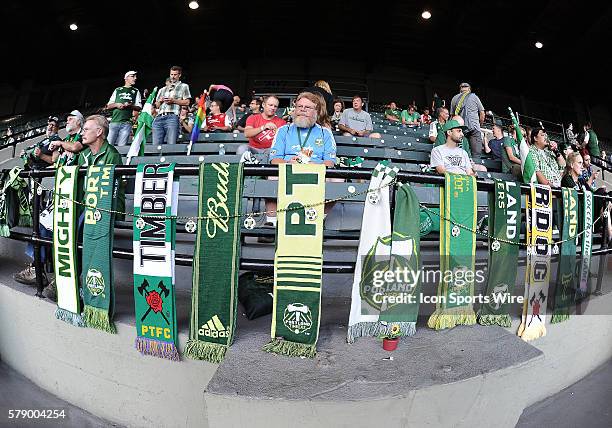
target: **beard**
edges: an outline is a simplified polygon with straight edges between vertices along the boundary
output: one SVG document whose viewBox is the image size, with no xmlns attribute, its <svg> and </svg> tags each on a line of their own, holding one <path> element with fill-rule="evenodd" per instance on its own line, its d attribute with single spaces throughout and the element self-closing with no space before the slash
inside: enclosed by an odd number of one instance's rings
<svg viewBox="0 0 612 428">
<path fill-rule="evenodd" d="M 294 119 L 294 122 L 298 127 L 303 128 L 309 128 L 313 126 L 316 122 L 316 118 L 312 118 L 304 116 L 300 116 L 296 115 Z"/>
</svg>

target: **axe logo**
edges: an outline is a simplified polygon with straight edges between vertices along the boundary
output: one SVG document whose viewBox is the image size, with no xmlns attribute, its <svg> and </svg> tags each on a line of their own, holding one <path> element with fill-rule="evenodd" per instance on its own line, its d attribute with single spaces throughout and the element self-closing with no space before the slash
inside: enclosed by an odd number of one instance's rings
<svg viewBox="0 0 612 428">
<path fill-rule="evenodd" d="M 163 311 L 163 305 L 164 301 L 163 299 L 169 296 L 170 291 L 163 283 L 163 281 L 159 281 L 157 286 L 158 290 L 148 290 L 149 284 L 145 278 L 141 285 L 137 289 L 140 295 L 144 297 L 149 307 L 141 319 L 142 323 L 152 311 L 161 315 L 168 325 L 170 325 L 170 323 Z"/>
<path fill-rule="evenodd" d="M 288 304 L 284 312 L 283 321 L 285 326 L 296 334 L 300 334 L 309 330 L 312 326 L 312 315 L 308 306 L 300 303 L 295 303 L 291 304 Z"/>
</svg>

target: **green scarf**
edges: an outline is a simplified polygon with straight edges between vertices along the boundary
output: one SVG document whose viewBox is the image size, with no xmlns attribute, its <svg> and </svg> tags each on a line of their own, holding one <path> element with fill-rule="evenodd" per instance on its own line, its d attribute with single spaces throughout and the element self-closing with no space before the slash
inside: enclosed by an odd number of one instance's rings
<svg viewBox="0 0 612 428">
<path fill-rule="evenodd" d="M 202 359 L 219 364 L 224 358 L 227 349 L 233 342 L 236 320 L 239 262 L 241 245 L 240 240 L 240 221 L 243 178 L 242 164 L 217 163 L 201 163 L 199 171 L 199 193 L 198 216 L 207 218 L 198 220 L 193 269 L 192 303 L 189 339 L 185 348 L 185 356 L 196 359 Z"/>
<path fill-rule="evenodd" d="M 576 264 L 576 240 L 578 224 L 578 197 L 575 189 L 562 188 L 562 206 L 559 212 L 559 218 L 562 219 L 562 232 L 561 237 L 562 241 L 560 255 L 558 263 L 558 270 L 553 314 L 551 319 L 551 323 L 558 323 L 569 319 L 570 315 L 570 307 L 573 302 L 574 273 Z"/>
<path fill-rule="evenodd" d="M 83 293 L 85 322 L 88 327 L 99 329 L 114 334 L 116 330 L 112 320 L 114 309 L 113 268 L 112 257 L 114 226 L 114 213 L 108 212 L 114 209 L 117 189 L 114 172 L 115 165 L 89 166 L 85 184 L 85 199 L 83 241 L 83 254 L 81 280 Z"/>
<path fill-rule="evenodd" d="M 441 274 L 437 293 L 438 299 L 435 310 L 428 320 L 428 326 L 437 330 L 454 327 L 458 325 L 471 325 L 476 323 L 476 316 L 472 306 L 472 301 L 474 292 L 476 235 L 468 230 L 459 227 L 458 223 L 476 231 L 477 207 L 477 189 L 475 177 L 471 176 L 445 173 L 445 187 L 441 189 L 440 210 L 442 214 L 440 225 L 440 268 Z"/>
<path fill-rule="evenodd" d="M 545 321 L 548 289 L 551 266 L 552 218 L 552 205 L 553 201 L 550 187 L 532 183 L 530 194 L 527 200 L 526 214 L 527 222 L 527 240 L 528 246 L 525 289 L 525 297 L 523 307 L 522 321 L 517 334 L 524 340 L 529 341 L 546 335 Z"/>
<path fill-rule="evenodd" d="M 585 298 L 589 293 L 590 271 L 592 248 L 593 209 L 593 196 L 591 192 L 585 190 L 583 194 L 583 233 L 581 237 L 581 258 L 576 299 L 581 300 Z"/>
<path fill-rule="evenodd" d="M 175 163 L 169 164 L 141 164 L 137 166 L 134 196 L 134 227 L 133 231 L 134 249 L 134 289 L 136 324 L 137 331 L 136 348 L 144 355 L 151 355 L 176 361 L 180 359 L 176 343 L 178 336 L 176 317 L 174 286 L 174 279 L 176 220 L 178 189 L 178 182 L 174 174 Z"/>
<path fill-rule="evenodd" d="M 15 226 L 21 226 L 28 227 L 32 225 L 31 209 L 28 194 L 28 185 L 27 181 L 18 175 L 23 170 L 17 166 L 8 171 L 4 171 L 0 180 L 0 237 L 8 237 L 10 233 L 10 229 Z"/>
<path fill-rule="evenodd" d="M 492 233 L 492 239 L 489 239 L 489 259 L 488 270 L 489 274 L 485 301 L 482 305 L 478 315 L 478 323 L 482 325 L 499 325 L 507 328 L 512 324 L 509 312 L 510 297 L 513 291 L 516 280 L 519 250 L 521 210 L 521 196 L 520 187 L 514 182 L 505 182 L 501 180 L 495 179 L 495 192 L 489 195 L 489 229 Z"/>
<path fill-rule="evenodd" d="M 320 204 L 325 198 L 325 166 L 320 164 L 279 164 L 277 241 L 274 264 L 275 274 L 273 312 L 271 331 L 272 340 L 263 347 L 264 351 L 291 356 L 303 356 L 311 358 L 315 357 L 320 321 L 320 296 L 323 258 L 322 248 L 324 205 L 305 208 L 306 205 Z"/>
<path fill-rule="evenodd" d="M 67 166 L 58 168 L 55 178 L 53 230 L 53 251 L 55 278 L 57 290 L 57 300 L 58 306 L 55 313 L 56 318 L 63 320 L 76 326 L 84 327 L 85 324 L 81 314 L 81 304 L 79 288 L 77 261 L 77 205 L 72 201 L 76 200 L 78 177 L 78 166 Z"/>
</svg>

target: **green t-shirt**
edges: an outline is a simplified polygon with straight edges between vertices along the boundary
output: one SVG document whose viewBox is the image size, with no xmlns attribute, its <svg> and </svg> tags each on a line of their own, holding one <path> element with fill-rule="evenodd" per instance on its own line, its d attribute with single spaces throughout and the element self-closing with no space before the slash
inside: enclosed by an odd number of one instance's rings
<svg viewBox="0 0 612 428">
<path fill-rule="evenodd" d="M 510 147 L 514 156 L 520 159 L 520 156 L 517 142 L 513 138 L 509 137 L 505 137 L 502 146 L 502 172 L 506 173 L 511 171 L 513 163 L 510 159 L 505 148 Z"/>
<path fill-rule="evenodd" d="M 392 116 L 399 120 L 401 119 L 401 114 L 402 114 L 401 110 L 397 109 L 388 109 L 384 111 L 385 117 L 385 118 L 388 116 Z"/>
<path fill-rule="evenodd" d="M 111 145 L 105 140 L 98 153 L 94 155 L 91 151 L 90 147 L 87 147 L 80 152 L 78 156 L 78 165 L 86 167 L 93 165 L 105 165 L 110 164 L 119 165 L 123 165 L 123 161 L 121 155 L 115 147 Z M 117 197 L 116 211 L 125 212 L 125 186 L 122 179 L 116 175 L 119 182 Z M 84 195 L 81 180 L 79 180 L 79 194 L 83 199 Z"/>
<path fill-rule="evenodd" d="M 600 156 L 600 151 L 598 143 L 598 138 L 594 131 L 591 128 L 588 132 L 589 136 L 588 146 L 588 150 L 591 156 Z"/>
<path fill-rule="evenodd" d="M 405 121 L 406 122 L 414 122 L 419 120 L 421 115 L 417 112 L 410 113 L 406 110 L 403 110 L 401 114 L 401 119 Z"/>
<path fill-rule="evenodd" d="M 140 91 L 134 87 L 127 87 L 123 86 L 115 89 L 108 102 L 108 104 L 113 103 L 130 103 L 138 107 L 142 107 Z M 121 109 L 115 108 L 112 113 L 111 123 L 116 123 L 129 122 L 131 119 L 133 110 L 130 108 Z"/>
</svg>

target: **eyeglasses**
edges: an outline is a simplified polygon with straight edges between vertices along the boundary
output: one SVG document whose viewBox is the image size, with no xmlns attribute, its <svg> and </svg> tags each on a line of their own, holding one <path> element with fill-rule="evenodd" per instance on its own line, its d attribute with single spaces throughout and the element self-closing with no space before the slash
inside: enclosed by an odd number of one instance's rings
<svg viewBox="0 0 612 428">
<path fill-rule="evenodd" d="M 315 107 L 304 105 L 296 105 L 295 108 L 299 110 L 304 110 L 309 112 L 315 110 Z"/>
</svg>

